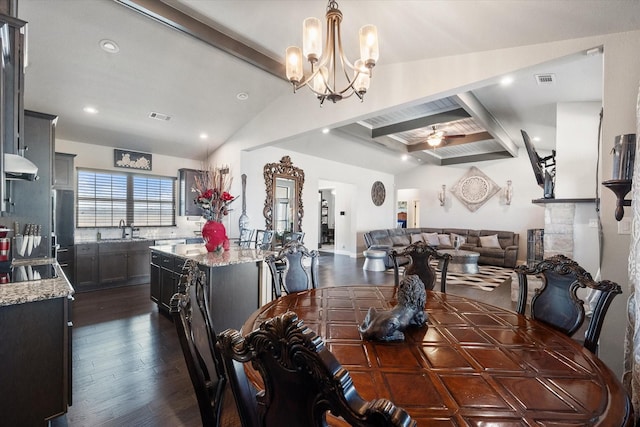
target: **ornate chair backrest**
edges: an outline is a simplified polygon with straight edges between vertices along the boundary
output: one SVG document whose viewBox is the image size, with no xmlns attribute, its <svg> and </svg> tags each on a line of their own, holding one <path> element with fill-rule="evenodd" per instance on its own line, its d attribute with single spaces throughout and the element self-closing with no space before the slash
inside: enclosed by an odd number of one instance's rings
<svg viewBox="0 0 640 427">
<path fill-rule="evenodd" d="M 298 241 L 291 241 L 284 246 L 277 254 L 268 256 L 264 259 L 268 265 L 272 275 L 273 290 L 276 298 L 280 298 L 283 288 L 286 293 L 291 293 L 298 292 L 312 288 L 317 288 L 318 282 L 318 262 L 319 254 L 317 250 L 309 250 Z"/>
<path fill-rule="evenodd" d="M 274 233 L 272 230 L 256 230 L 255 237 L 255 245 L 256 249 L 269 250 L 273 241 Z"/>
<path fill-rule="evenodd" d="M 394 267 L 394 273 L 395 285 L 399 286 L 399 270 L 398 257 L 406 257 L 410 259 L 410 263 L 405 266 L 404 271 L 404 276 L 412 274 L 418 275 L 423 282 L 427 290 L 432 290 L 435 286 L 437 277 L 437 273 L 435 269 L 430 263 L 431 259 L 443 260 L 441 272 L 441 279 L 440 284 L 441 292 L 446 292 L 446 278 L 449 261 L 451 257 L 449 254 L 440 254 L 435 249 L 424 242 L 418 241 L 407 246 L 404 250 L 398 251 L 393 250 L 390 254 Z"/>
<path fill-rule="evenodd" d="M 256 330 L 243 337 L 238 331 L 227 330 L 220 334 L 218 341 L 232 389 L 244 427 L 263 426 L 282 426 L 295 427 L 326 426 L 326 412 L 330 411 L 335 416 L 340 416 L 349 424 L 355 426 L 401 426 L 408 427 L 417 425 L 405 411 L 386 399 L 364 400 L 357 392 L 349 373 L 326 347 L 323 340 L 303 324 L 292 311 L 266 321 Z M 250 362 L 262 378 L 266 390 L 256 393 L 250 386 L 244 371 L 233 365 L 233 362 Z"/>
<path fill-rule="evenodd" d="M 211 326 L 211 318 L 209 314 L 208 295 L 208 286 L 205 273 L 199 269 L 197 263 L 189 259 L 183 266 L 178 292 L 170 300 L 170 312 L 174 321 L 185 360 L 197 399 L 203 425 L 218 426 L 220 415 L 222 394 L 226 381 L 222 359 L 216 347 L 216 335 Z"/>
<path fill-rule="evenodd" d="M 240 231 L 239 246 L 244 249 L 251 248 L 254 243 L 253 236 L 255 231 L 254 229 L 242 228 Z"/>
<path fill-rule="evenodd" d="M 577 295 L 578 289 L 587 288 L 598 292 L 594 308 L 585 334 L 584 347 L 596 354 L 598 341 L 604 319 L 609 306 L 613 298 L 623 292 L 618 284 L 607 280 L 597 282 L 593 280 L 590 274 L 581 267 L 573 260 L 563 255 L 556 255 L 542 261 L 532 268 L 522 265 L 515 267 L 519 282 L 519 296 L 516 311 L 521 314 L 525 314 L 528 291 L 527 275 L 536 275 L 542 279 L 542 287 L 536 290 L 532 298 L 530 306 L 530 317 L 549 325 L 567 335 L 572 336 L 583 324 L 585 317 L 585 311 L 583 302 Z"/>
</svg>

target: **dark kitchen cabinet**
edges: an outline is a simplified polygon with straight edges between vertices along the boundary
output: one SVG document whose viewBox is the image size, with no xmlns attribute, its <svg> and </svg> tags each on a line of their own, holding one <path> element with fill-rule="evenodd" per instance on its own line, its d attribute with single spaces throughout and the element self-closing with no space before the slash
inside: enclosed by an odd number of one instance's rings
<svg viewBox="0 0 640 427">
<path fill-rule="evenodd" d="M 161 267 L 161 255 L 156 251 L 151 251 L 150 268 L 150 294 L 151 300 L 159 304 L 161 297 L 161 286 L 160 279 Z"/>
<path fill-rule="evenodd" d="M 52 180 L 53 158 L 57 117 L 52 115 L 30 111 L 24 111 L 24 142 L 27 149 L 24 156 L 37 166 L 40 179 L 33 181 L 18 180 L 12 181 L 10 192 L 10 198 L 13 220 L 21 224 L 40 224 L 42 240 L 37 252 L 31 256 L 51 256 L 51 250 L 50 239 L 52 227 Z"/>
<path fill-rule="evenodd" d="M 128 243 L 100 243 L 98 249 L 99 258 L 98 259 L 99 281 L 100 285 L 122 282 L 126 282 L 127 278 L 127 259 Z"/>
<path fill-rule="evenodd" d="M 74 246 L 67 247 L 58 249 L 57 254 L 57 260 L 60 266 L 70 283 L 75 283 L 75 250 Z"/>
<path fill-rule="evenodd" d="M 149 248 L 151 241 L 145 240 L 138 240 L 134 241 L 115 241 L 111 242 L 105 241 L 98 243 L 80 244 L 76 245 L 76 279 L 77 291 L 90 290 L 103 288 L 147 283 L 150 277 Z"/>
<path fill-rule="evenodd" d="M 76 291 L 95 289 L 98 284 L 98 243 L 83 243 L 75 246 L 75 282 L 73 282 Z"/>
<path fill-rule="evenodd" d="M 179 188 L 179 206 L 178 215 L 183 216 L 202 216 L 202 211 L 200 207 L 194 203 L 196 193 L 191 192 L 191 190 L 194 186 L 196 176 L 200 175 L 203 171 L 190 169 L 179 169 L 179 178 L 178 182 Z"/>
<path fill-rule="evenodd" d="M 176 258 L 172 256 L 160 253 L 156 251 L 151 251 L 151 268 L 150 291 L 150 296 L 151 300 L 157 303 L 159 308 L 168 311 L 171 298 L 177 289 L 181 271 L 182 265 L 176 266 Z"/>
<path fill-rule="evenodd" d="M 140 284 L 148 282 L 150 275 L 149 262 L 149 241 L 142 242 L 136 242 L 130 243 L 127 252 L 127 284 L 133 285 L 136 284 Z"/>
<path fill-rule="evenodd" d="M 54 189 L 74 190 L 75 176 L 74 162 L 75 154 L 60 153 L 56 152 L 55 154 L 54 169 L 54 181 L 53 185 Z"/>
<path fill-rule="evenodd" d="M 1 424 L 8 426 L 48 426 L 47 420 L 64 414 L 71 403 L 71 320 L 70 316 L 72 297 L 60 297 L 51 299 L 0 307 L 0 324 L 4 325 L 0 330 L 0 341 L 5 351 L 0 351 L 0 363 L 4 368 L 0 370 L 0 382 L 4 389 L 0 402 Z"/>
</svg>

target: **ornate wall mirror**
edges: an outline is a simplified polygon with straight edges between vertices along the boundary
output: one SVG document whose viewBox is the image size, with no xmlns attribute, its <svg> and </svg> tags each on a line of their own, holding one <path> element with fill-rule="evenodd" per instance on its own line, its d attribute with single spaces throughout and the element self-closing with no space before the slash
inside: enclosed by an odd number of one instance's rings
<svg viewBox="0 0 640 427">
<path fill-rule="evenodd" d="M 274 246 L 282 242 L 288 234 L 302 231 L 302 220 L 304 213 L 302 199 L 302 192 L 304 181 L 304 171 L 292 165 L 290 157 L 285 155 L 279 162 L 266 164 L 263 171 L 266 188 L 266 196 L 264 209 L 265 229 L 274 231 Z"/>
</svg>

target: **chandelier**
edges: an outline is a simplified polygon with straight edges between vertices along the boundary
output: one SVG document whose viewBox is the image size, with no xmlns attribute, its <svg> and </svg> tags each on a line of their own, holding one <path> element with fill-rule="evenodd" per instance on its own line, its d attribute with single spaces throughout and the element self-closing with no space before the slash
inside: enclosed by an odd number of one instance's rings
<svg viewBox="0 0 640 427">
<path fill-rule="evenodd" d="M 336 102 L 349 97 L 354 94 L 361 100 L 369 87 L 372 71 L 379 57 L 377 31 L 375 25 L 365 25 L 359 30 L 360 50 L 360 58 L 352 64 L 345 56 L 342 45 L 340 26 L 343 16 L 336 1 L 329 0 L 326 15 L 326 27 L 327 35 L 324 52 L 322 48 L 322 31 L 320 19 L 314 18 L 306 18 L 303 23 L 303 50 L 296 46 L 286 48 L 286 77 L 292 84 L 295 92 L 303 86 L 309 87 L 312 92 L 316 94 L 322 105 L 326 99 Z M 305 78 L 304 73 L 303 53 L 310 65 L 310 72 Z"/>
</svg>

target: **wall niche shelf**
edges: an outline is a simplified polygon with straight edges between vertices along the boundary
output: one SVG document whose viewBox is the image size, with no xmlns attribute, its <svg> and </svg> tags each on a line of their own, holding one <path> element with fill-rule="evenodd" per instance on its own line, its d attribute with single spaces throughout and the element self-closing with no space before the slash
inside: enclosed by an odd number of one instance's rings
<svg viewBox="0 0 640 427">
<path fill-rule="evenodd" d="M 631 189 L 632 184 L 632 180 L 624 179 L 619 180 L 610 180 L 602 182 L 602 186 L 603 185 L 613 191 L 616 196 L 617 202 L 616 200 L 615 219 L 620 222 L 624 216 L 624 206 L 631 206 L 631 200 L 625 198 Z"/>
<path fill-rule="evenodd" d="M 564 198 L 560 199 L 552 198 L 544 198 L 540 199 L 536 199 L 532 200 L 532 204 L 542 204 L 563 203 L 598 203 L 600 199 L 596 198 Z"/>
</svg>

